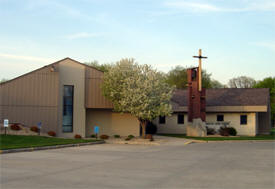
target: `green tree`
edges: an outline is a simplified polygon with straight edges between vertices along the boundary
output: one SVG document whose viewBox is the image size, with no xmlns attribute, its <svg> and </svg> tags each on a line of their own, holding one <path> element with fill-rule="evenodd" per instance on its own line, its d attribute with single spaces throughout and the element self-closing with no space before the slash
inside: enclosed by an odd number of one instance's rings
<svg viewBox="0 0 275 189">
<path fill-rule="evenodd" d="M 167 82 L 170 86 L 174 86 L 175 85 L 177 89 L 182 89 L 187 88 L 187 67 L 177 66 L 176 67 L 169 71 L 167 75 Z M 203 88 L 223 88 L 223 85 L 219 82 L 216 80 L 212 80 L 211 78 L 211 74 L 207 73 L 204 69 L 202 72 L 202 84 Z"/>
<path fill-rule="evenodd" d="M 271 116 L 273 123 L 275 120 L 275 77 L 267 77 L 260 81 L 256 81 L 258 82 L 252 87 L 255 88 L 269 88 L 270 90 L 270 95 L 271 111 Z"/>
<path fill-rule="evenodd" d="M 111 64 L 107 63 L 101 64 L 97 61 L 95 60 L 93 61 L 84 63 L 87 64 L 85 65 L 91 66 L 103 72 L 107 72 L 108 70 L 111 66 Z"/>
<path fill-rule="evenodd" d="M 218 81 L 213 79 L 211 79 L 211 88 L 226 88 L 226 85 L 224 85 Z"/>
<path fill-rule="evenodd" d="M 170 100 L 172 96 L 173 87 L 171 87 L 165 82 L 166 78 L 164 74 L 153 69 L 148 65 L 140 65 L 132 59 L 122 59 L 114 65 L 112 65 L 108 71 L 104 75 L 104 79 L 102 88 L 104 96 L 111 100 L 114 106 L 114 111 L 125 113 L 129 113 L 138 118 L 143 131 L 142 134 L 145 138 L 145 131 L 147 122 L 152 120 L 159 116 L 169 115 L 173 112 L 170 104 Z"/>
</svg>

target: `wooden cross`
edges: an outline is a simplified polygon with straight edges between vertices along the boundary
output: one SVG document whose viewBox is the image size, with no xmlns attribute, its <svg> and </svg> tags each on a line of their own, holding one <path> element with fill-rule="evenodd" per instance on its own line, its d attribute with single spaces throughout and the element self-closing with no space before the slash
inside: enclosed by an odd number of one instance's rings
<svg viewBox="0 0 275 189">
<path fill-rule="evenodd" d="M 207 57 L 202 56 L 202 51 L 203 50 L 199 49 L 199 56 L 193 56 L 193 58 L 198 58 L 199 60 L 199 69 L 198 67 L 199 75 L 199 91 L 203 90 L 202 89 L 202 72 L 201 59 L 206 59 Z"/>
</svg>

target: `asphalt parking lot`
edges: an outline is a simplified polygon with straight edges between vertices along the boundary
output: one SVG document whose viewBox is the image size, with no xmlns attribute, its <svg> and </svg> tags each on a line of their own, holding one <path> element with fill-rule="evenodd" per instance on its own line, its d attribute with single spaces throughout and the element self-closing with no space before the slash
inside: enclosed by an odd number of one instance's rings
<svg viewBox="0 0 275 189">
<path fill-rule="evenodd" d="M 191 188 L 207 188 L 216 189 L 228 188 L 233 189 L 256 188 L 258 189 L 275 188 L 275 142 L 227 142 L 225 143 L 200 143 L 185 145 L 162 145 L 158 146 L 132 145 L 106 144 L 49 150 L 30 152 L 25 152 L 0 155 L 1 167 L 1 189 L 10 188 L 67 188 L 125 188 L 129 189 L 138 188 Z"/>
</svg>

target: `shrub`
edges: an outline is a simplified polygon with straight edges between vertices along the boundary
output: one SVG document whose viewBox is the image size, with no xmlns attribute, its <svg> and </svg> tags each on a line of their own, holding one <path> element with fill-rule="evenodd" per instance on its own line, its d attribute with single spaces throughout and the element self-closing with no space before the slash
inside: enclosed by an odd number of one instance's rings
<svg viewBox="0 0 275 189">
<path fill-rule="evenodd" d="M 94 134 L 91 135 L 92 138 L 96 138 L 96 135 Z"/>
<path fill-rule="evenodd" d="M 15 131 L 21 130 L 21 128 L 18 123 L 14 123 L 16 124 L 13 124 L 10 126 L 11 130 L 17 130 Z"/>
<path fill-rule="evenodd" d="M 114 138 L 120 138 L 120 135 L 114 135 Z"/>
<path fill-rule="evenodd" d="M 33 126 L 29 129 L 32 131 L 38 133 L 39 129 L 37 126 Z"/>
<path fill-rule="evenodd" d="M 154 123 L 150 122 L 148 122 L 146 126 L 146 134 L 151 134 L 152 135 L 157 133 L 157 127 Z"/>
<path fill-rule="evenodd" d="M 128 137 L 124 140 L 127 141 L 128 141 L 132 139 L 131 137 Z"/>
<path fill-rule="evenodd" d="M 104 140 L 104 139 L 108 139 L 110 137 L 107 135 L 101 135 L 100 138 Z"/>
<path fill-rule="evenodd" d="M 206 127 L 207 131 L 207 135 L 212 135 L 216 134 L 216 132 L 214 128 L 212 128 Z"/>
<path fill-rule="evenodd" d="M 52 137 L 56 136 L 56 133 L 53 131 L 49 131 L 48 134 L 50 136 L 54 136 Z"/>
<path fill-rule="evenodd" d="M 135 137 L 132 135 L 128 135 L 127 139 L 128 138 L 130 138 L 131 139 Z"/>
<path fill-rule="evenodd" d="M 275 136 L 275 128 L 272 128 L 270 132 L 271 137 L 272 136 Z"/>
<path fill-rule="evenodd" d="M 229 135 L 234 136 L 238 135 L 237 134 L 237 133 L 236 129 L 232 127 L 228 127 L 227 130 L 228 128 Z"/>
<path fill-rule="evenodd" d="M 74 138 L 77 139 L 81 139 L 82 138 L 81 135 L 77 134 L 75 134 Z"/>
<path fill-rule="evenodd" d="M 220 135 L 225 136 L 229 136 L 229 129 L 226 127 L 221 127 L 219 130 Z"/>
</svg>

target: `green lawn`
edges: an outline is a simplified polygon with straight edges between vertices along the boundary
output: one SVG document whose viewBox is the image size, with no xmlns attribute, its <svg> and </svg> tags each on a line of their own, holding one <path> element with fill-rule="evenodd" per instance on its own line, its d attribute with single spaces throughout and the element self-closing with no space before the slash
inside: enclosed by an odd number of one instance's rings
<svg viewBox="0 0 275 189">
<path fill-rule="evenodd" d="M 74 144 L 78 143 L 93 142 L 97 140 L 87 139 L 68 139 L 51 137 L 37 136 L 31 136 L 13 135 L 0 135 L 0 150 L 10 149 L 21 148 L 35 147 L 44 146 L 49 146 L 65 144 Z"/>
<path fill-rule="evenodd" d="M 234 140 L 275 140 L 275 135 L 271 135 L 255 136 L 245 136 L 227 137 L 193 137 L 187 136 L 184 134 L 161 134 L 162 136 L 166 136 L 182 138 L 193 139 L 197 140 L 212 141 L 217 141 Z"/>
</svg>

